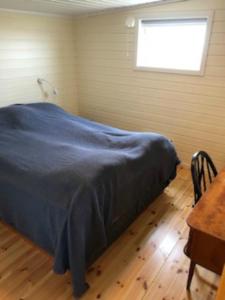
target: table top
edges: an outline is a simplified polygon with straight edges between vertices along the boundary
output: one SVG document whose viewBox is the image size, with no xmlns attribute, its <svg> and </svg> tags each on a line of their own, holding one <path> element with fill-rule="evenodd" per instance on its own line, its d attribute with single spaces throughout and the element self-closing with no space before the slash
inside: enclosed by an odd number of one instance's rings
<svg viewBox="0 0 225 300">
<path fill-rule="evenodd" d="M 216 177 L 208 189 L 203 195 L 190 214 L 187 220 L 188 225 L 193 229 L 197 230 L 212 236 L 221 240 L 225 241 L 225 167 Z"/>
</svg>

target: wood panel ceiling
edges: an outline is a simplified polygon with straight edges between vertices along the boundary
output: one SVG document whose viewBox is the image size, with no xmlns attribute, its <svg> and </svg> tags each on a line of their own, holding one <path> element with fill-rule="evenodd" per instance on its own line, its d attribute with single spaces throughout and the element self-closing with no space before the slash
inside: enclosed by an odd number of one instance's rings
<svg viewBox="0 0 225 300">
<path fill-rule="evenodd" d="M 57 14 L 70 15 L 75 15 L 92 14 L 111 9 L 116 9 L 126 7 L 151 3 L 154 4 L 158 2 L 170 2 L 175 0 L 0 0 L 0 8 L 5 9 L 11 9 L 16 10 L 29 11 L 43 13 Z"/>
</svg>

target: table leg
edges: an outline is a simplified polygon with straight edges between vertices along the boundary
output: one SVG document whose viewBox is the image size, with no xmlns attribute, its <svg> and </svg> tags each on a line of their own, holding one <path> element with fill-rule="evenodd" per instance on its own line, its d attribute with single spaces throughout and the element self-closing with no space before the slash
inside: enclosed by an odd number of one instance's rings
<svg viewBox="0 0 225 300">
<path fill-rule="evenodd" d="M 196 263 L 191 260 L 189 270 L 188 278 L 187 283 L 187 287 L 186 285 L 187 290 L 189 290 L 191 285 L 192 278 L 193 276 Z"/>
</svg>

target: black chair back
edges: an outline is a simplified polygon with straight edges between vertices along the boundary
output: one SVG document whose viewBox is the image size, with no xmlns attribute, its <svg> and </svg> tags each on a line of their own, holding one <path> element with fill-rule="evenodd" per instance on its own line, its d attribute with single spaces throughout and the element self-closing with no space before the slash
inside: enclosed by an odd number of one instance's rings
<svg viewBox="0 0 225 300">
<path fill-rule="evenodd" d="M 195 153 L 192 157 L 191 166 L 192 179 L 194 188 L 194 205 L 196 204 L 202 195 L 207 189 L 207 186 L 211 183 L 212 183 L 213 178 L 217 175 L 217 171 L 215 166 L 212 160 L 208 154 L 204 151 L 200 151 Z"/>
</svg>

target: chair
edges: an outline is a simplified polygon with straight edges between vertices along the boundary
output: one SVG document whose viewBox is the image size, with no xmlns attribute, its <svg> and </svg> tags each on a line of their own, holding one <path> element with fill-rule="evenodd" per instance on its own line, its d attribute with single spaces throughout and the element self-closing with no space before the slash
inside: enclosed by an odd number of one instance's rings
<svg viewBox="0 0 225 300">
<path fill-rule="evenodd" d="M 214 177 L 218 176 L 217 175 L 217 171 L 215 166 L 212 160 L 208 154 L 204 151 L 197 151 L 192 157 L 191 166 L 191 170 L 192 178 L 194 189 L 194 203 L 193 207 L 198 202 L 202 195 L 207 189 L 207 186 L 212 183 Z M 195 267 L 196 263 L 195 262 L 191 260 L 190 264 L 188 277 L 187 284 L 187 288 L 189 291 Z M 189 239 L 191 239 L 191 231 L 189 234 Z M 186 253 L 186 249 L 187 245 L 186 244 L 184 251 Z"/>
<path fill-rule="evenodd" d="M 191 171 L 194 190 L 194 206 L 198 201 L 201 197 L 204 190 L 204 193 L 207 189 L 207 187 L 211 182 L 212 184 L 213 176 L 214 178 L 217 174 L 217 170 L 212 160 L 208 154 L 204 151 L 200 151 L 195 153 L 192 157 L 191 166 Z"/>
</svg>

